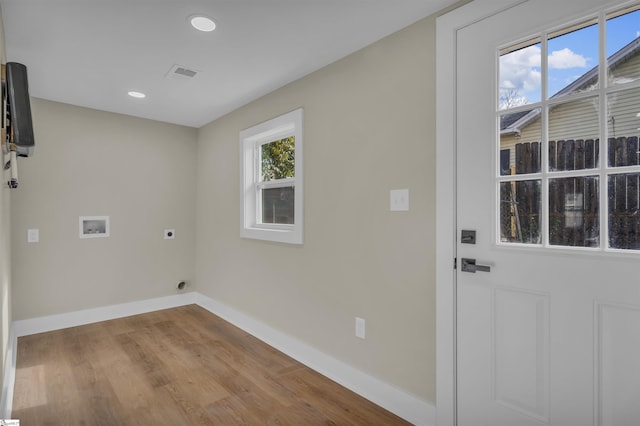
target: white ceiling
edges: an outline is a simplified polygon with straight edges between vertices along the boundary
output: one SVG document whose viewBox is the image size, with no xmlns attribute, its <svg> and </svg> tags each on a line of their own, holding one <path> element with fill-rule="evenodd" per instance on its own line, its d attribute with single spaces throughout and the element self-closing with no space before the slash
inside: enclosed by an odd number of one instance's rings
<svg viewBox="0 0 640 426">
<path fill-rule="evenodd" d="M 0 0 L 3 17 L 8 61 L 19 62 L 27 66 L 31 96 L 102 110 L 195 127 L 199 127 L 253 100 L 407 26 L 455 2 L 451 0 Z M 196 13 L 208 15 L 216 21 L 218 28 L 210 33 L 198 32 L 189 25 L 188 17 Z M 167 76 L 174 64 L 198 71 L 192 80 Z M 146 99 L 133 99 L 126 94 L 130 89 L 147 93 Z"/>
</svg>

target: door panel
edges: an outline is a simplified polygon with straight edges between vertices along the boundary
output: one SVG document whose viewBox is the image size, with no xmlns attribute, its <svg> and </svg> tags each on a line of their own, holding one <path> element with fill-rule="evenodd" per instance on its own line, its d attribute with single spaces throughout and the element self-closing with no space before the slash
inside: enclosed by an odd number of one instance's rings
<svg viewBox="0 0 640 426">
<path fill-rule="evenodd" d="M 499 48 L 587 16 L 597 17 L 597 7 L 615 7 L 617 3 L 598 0 L 530 0 L 457 31 L 456 137 L 457 141 L 457 257 L 475 259 L 477 264 L 489 266 L 490 272 L 456 272 L 457 338 L 457 412 L 459 425 L 515 426 L 544 425 L 640 425 L 640 280 L 637 273 L 640 254 L 632 252 L 620 253 L 585 248 L 599 245 L 599 237 L 581 236 L 579 247 L 560 247 L 548 236 L 545 243 L 522 245 L 501 243 L 500 202 L 512 183 L 501 180 L 500 149 L 497 140 L 497 65 Z M 568 175 L 550 175 L 547 167 L 550 145 L 541 142 L 543 167 L 534 170 L 524 189 L 547 198 L 557 184 L 573 188 L 586 181 L 606 194 L 610 170 L 590 172 L 589 178 L 577 177 L 574 169 Z M 589 202 L 602 206 L 606 200 L 576 196 L 567 189 L 562 195 L 562 231 L 566 234 L 591 219 L 584 213 Z M 477 230 L 476 244 L 461 243 L 461 230 Z M 549 232 L 549 211 L 541 209 L 539 231 Z M 596 224 L 606 224 L 607 218 L 598 219 Z M 526 233 L 524 223 L 517 230 Z"/>
<path fill-rule="evenodd" d="M 640 407 L 637 396 L 640 391 L 640 379 L 637 373 L 640 371 L 640 351 L 638 347 L 629 347 L 628 342 L 640 339 L 640 309 L 631 306 L 604 304 L 597 303 L 596 307 L 597 319 L 596 323 L 597 343 L 597 376 L 596 405 L 598 410 L 600 424 L 607 425 L 632 424 L 624 421 L 628 419 L 640 420 Z"/>
<path fill-rule="evenodd" d="M 494 338 L 494 368 L 493 366 L 495 389 L 494 397 L 496 402 L 529 416 L 547 422 L 549 413 L 549 390 L 548 386 L 549 370 L 548 360 L 549 346 L 549 295 L 509 288 L 495 288 L 494 293 L 492 334 Z"/>
</svg>

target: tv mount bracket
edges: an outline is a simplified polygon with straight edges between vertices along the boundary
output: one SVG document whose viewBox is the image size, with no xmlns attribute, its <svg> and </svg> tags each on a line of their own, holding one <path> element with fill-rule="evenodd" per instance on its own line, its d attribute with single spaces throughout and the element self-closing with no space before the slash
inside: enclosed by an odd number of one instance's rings
<svg viewBox="0 0 640 426">
<path fill-rule="evenodd" d="M 18 186 L 17 147 L 12 141 L 12 133 L 7 115 L 8 114 L 7 101 L 7 88 L 6 65 L 2 63 L 0 71 L 2 86 L 1 115 L 0 113 L 1 127 L 1 132 L 0 136 L 2 144 L 2 149 L 4 160 L 4 170 L 10 170 L 10 176 L 6 183 L 10 189 L 16 189 Z"/>
</svg>

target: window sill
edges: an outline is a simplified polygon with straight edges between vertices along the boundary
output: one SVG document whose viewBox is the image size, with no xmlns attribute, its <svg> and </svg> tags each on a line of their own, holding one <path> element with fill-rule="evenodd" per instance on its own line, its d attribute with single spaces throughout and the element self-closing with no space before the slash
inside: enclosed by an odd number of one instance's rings
<svg viewBox="0 0 640 426">
<path fill-rule="evenodd" d="M 301 232 L 293 225 L 276 225 L 268 226 L 262 227 L 243 227 L 241 230 L 241 238 L 253 239 L 298 245 L 303 245 L 303 237 Z"/>
</svg>

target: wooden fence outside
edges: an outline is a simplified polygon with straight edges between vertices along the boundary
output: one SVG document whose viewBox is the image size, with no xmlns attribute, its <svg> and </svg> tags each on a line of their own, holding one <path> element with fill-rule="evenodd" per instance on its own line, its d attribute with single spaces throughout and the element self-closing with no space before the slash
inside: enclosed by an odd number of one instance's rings
<svg viewBox="0 0 640 426">
<path fill-rule="evenodd" d="M 553 245 L 591 247 L 598 247 L 600 231 L 599 216 L 599 175 L 571 177 L 549 179 L 549 242 Z M 541 215 L 541 189 L 539 180 L 503 182 L 500 189 L 501 205 L 501 236 L 503 241 L 533 243 L 540 243 Z M 640 249 L 640 173 L 635 173 L 610 174 L 607 184 L 608 192 L 609 247 L 624 249 Z M 599 139 L 549 141 L 548 146 L 549 171 L 561 171 L 592 169 L 599 166 Z M 638 136 L 610 138 L 608 142 L 608 163 L 612 167 L 640 165 Z M 518 175 L 541 172 L 541 144 L 537 142 L 528 142 L 515 145 L 515 162 L 510 173 Z"/>
</svg>

